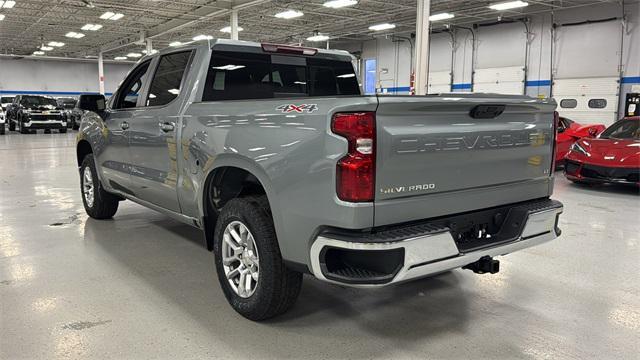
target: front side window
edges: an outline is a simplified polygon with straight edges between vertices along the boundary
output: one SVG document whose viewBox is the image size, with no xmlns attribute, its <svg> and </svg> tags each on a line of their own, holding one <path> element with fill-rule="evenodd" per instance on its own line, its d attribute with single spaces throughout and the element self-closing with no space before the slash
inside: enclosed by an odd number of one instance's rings
<svg viewBox="0 0 640 360">
<path fill-rule="evenodd" d="M 287 97 L 329 96 L 344 95 L 361 95 L 356 75 L 351 62 L 334 60 L 316 59 L 309 57 L 284 57 L 280 55 L 241 53 L 220 51 L 214 51 L 206 80 L 203 101 L 261 99 Z"/>
<path fill-rule="evenodd" d="M 640 140 L 640 120 L 624 120 L 624 119 L 615 123 L 605 130 L 600 136 L 600 138 L 609 139 L 627 139 Z"/>
<path fill-rule="evenodd" d="M 141 91 L 143 87 L 144 76 L 147 72 L 151 60 L 141 64 L 126 78 L 118 92 L 113 105 L 113 109 L 118 109 L 135 108 Z"/>
<path fill-rule="evenodd" d="M 168 104 L 173 100 L 178 97 L 183 77 L 186 69 L 191 57 L 192 51 L 187 51 L 162 56 L 150 86 L 149 93 L 145 106 L 159 106 Z"/>
</svg>

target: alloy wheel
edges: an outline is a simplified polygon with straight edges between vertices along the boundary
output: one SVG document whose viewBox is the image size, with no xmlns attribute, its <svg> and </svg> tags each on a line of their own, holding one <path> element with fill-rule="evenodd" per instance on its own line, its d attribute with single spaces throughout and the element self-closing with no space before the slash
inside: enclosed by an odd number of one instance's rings
<svg viewBox="0 0 640 360">
<path fill-rule="evenodd" d="M 239 221 L 233 221 L 227 225 L 223 233 L 222 250 L 222 257 L 224 273 L 230 285 L 236 294 L 243 298 L 248 298 L 255 292 L 259 278 L 259 257 L 254 237 L 249 230 L 246 225 Z"/>
</svg>

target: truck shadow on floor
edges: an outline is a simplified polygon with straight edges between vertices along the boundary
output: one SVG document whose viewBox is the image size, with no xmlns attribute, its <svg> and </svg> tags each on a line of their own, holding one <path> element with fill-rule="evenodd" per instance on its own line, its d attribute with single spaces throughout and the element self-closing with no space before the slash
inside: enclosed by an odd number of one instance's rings
<svg viewBox="0 0 640 360">
<path fill-rule="evenodd" d="M 381 356 L 378 341 L 400 341 L 405 345 L 452 332 L 464 332 L 470 316 L 468 297 L 460 282 L 461 274 L 455 271 L 429 278 L 379 289 L 354 289 L 324 283 L 305 275 L 301 294 L 294 308 L 280 317 L 261 323 L 255 323 L 241 317 L 232 310 L 220 289 L 213 264 L 213 255 L 205 249 L 203 232 L 150 211 L 137 208 L 115 217 L 112 221 L 87 220 L 84 229 L 84 242 L 94 247 L 113 266 L 119 266 L 149 285 L 170 304 L 192 321 L 208 331 L 208 335 L 232 343 L 246 331 L 256 331 L 273 342 L 291 332 L 323 340 L 314 344 L 304 345 L 322 349 L 322 342 L 343 343 L 346 348 L 330 350 L 348 354 L 349 339 L 374 346 L 377 350 L 368 356 Z M 248 343 L 247 354 L 273 350 L 272 356 L 294 356 L 300 345 L 294 343 L 268 349 Z M 365 351 L 359 356 L 367 356 Z M 122 284 L 113 286 L 129 286 Z"/>
</svg>

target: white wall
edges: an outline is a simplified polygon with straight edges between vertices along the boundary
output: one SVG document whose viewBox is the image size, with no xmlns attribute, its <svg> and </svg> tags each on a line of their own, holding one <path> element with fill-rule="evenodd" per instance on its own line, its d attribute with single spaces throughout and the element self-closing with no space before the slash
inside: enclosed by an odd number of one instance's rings
<svg viewBox="0 0 640 360">
<path fill-rule="evenodd" d="M 550 97 L 552 88 L 552 70 L 556 78 L 567 77 L 590 77 L 610 75 L 618 76 L 618 68 L 620 56 L 621 21 L 605 22 L 556 28 L 555 49 L 552 40 L 552 23 L 562 24 L 618 17 L 622 17 L 623 9 L 618 2 L 554 12 L 553 20 L 551 14 L 535 16 L 530 19 L 528 38 L 523 23 L 500 24 L 493 26 L 483 26 L 476 29 L 476 51 L 472 59 L 473 40 L 470 31 L 457 28 L 453 30 L 455 35 L 452 91 L 470 91 L 473 71 L 472 61 L 475 69 L 524 65 L 526 40 L 530 41 L 527 65 L 526 95 Z M 377 58 L 379 71 L 384 68 L 390 71 L 380 77 L 382 88 L 392 93 L 404 94 L 409 86 L 412 67 L 411 46 L 408 41 L 396 42 L 384 37 L 362 43 L 337 45 L 348 50 L 357 49 L 362 50 L 362 58 Z M 622 108 L 626 92 L 630 92 L 632 85 L 640 85 L 640 3 L 625 4 L 626 30 L 623 41 L 620 109 Z M 450 70 L 451 56 L 451 36 L 447 33 L 434 33 L 431 38 L 430 53 L 430 72 Z M 552 51 L 555 51 L 553 65 L 551 59 Z"/>
<path fill-rule="evenodd" d="M 0 93 L 18 93 L 22 92 L 47 94 L 56 96 L 75 95 L 86 92 L 98 92 L 99 90 L 97 62 L 49 60 L 41 59 L 21 58 L 23 59 L 0 57 Z M 105 63 L 104 67 L 105 75 L 105 92 L 108 94 L 113 92 L 132 66 L 132 64 Z"/>
</svg>

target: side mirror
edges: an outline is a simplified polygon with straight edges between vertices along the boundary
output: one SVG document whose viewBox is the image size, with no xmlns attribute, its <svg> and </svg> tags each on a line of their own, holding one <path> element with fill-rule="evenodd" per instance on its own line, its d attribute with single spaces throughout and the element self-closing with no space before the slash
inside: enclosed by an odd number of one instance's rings
<svg viewBox="0 0 640 360">
<path fill-rule="evenodd" d="M 98 94 L 83 94 L 85 95 L 80 95 L 78 103 L 78 107 L 82 110 L 97 112 L 103 112 L 106 108 L 106 100 L 104 95 Z"/>
<path fill-rule="evenodd" d="M 590 128 L 589 128 L 588 132 L 589 136 L 594 137 L 596 137 L 598 134 L 598 129 L 594 127 Z"/>
<path fill-rule="evenodd" d="M 560 128 L 560 126 L 557 130 L 558 133 L 562 133 L 565 132 L 566 129 L 564 127 Z"/>
</svg>

